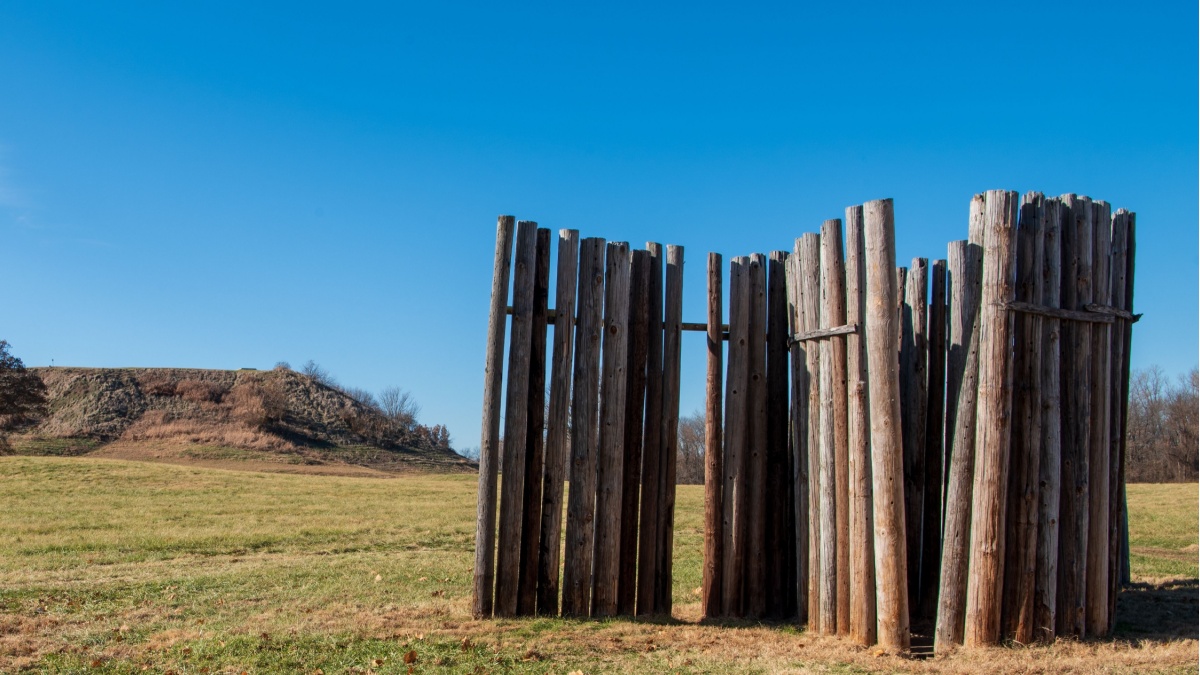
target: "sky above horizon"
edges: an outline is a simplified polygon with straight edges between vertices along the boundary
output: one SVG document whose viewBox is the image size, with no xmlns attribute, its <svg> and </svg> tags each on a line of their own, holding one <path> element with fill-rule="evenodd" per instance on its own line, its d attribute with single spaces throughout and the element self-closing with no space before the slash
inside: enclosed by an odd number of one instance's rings
<svg viewBox="0 0 1200 675">
<path fill-rule="evenodd" d="M 503 214 L 613 240 L 685 245 L 684 321 L 704 321 L 705 254 L 739 255 L 791 248 L 793 239 L 865 200 L 895 199 L 898 261 L 946 257 L 946 242 L 966 237 L 969 198 L 986 189 L 1085 194 L 1137 212 L 1136 325 L 1131 363 L 1182 375 L 1198 363 L 1197 5 L 1183 2 L 1015 3 L 1002 10 L 973 3 L 813 3 L 539 4 L 427 3 L 317 4 L 8 2 L 0 4 L 0 226 L 5 245 L 0 282 L 10 290 L 0 314 L 0 335 L 28 365 L 256 368 L 314 360 L 347 385 L 376 392 L 393 384 L 414 393 L 426 424 L 448 424 L 455 448 L 477 447 L 496 215 Z M 704 395 L 704 334 L 683 337 L 682 413 L 701 409 Z"/>
</svg>

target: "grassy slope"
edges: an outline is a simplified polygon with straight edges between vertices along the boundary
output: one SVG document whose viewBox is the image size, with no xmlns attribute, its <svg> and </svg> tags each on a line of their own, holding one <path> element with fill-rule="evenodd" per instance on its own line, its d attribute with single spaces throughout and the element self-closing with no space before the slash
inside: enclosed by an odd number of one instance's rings
<svg viewBox="0 0 1200 675">
<path fill-rule="evenodd" d="M 699 487 L 680 487 L 676 533 L 675 622 L 531 620 L 478 622 L 469 617 L 475 476 L 453 475 L 408 476 L 391 480 L 240 472 L 108 460 L 0 457 L 0 653 L 0 670 L 20 666 L 48 672 L 251 672 L 409 672 L 404 656 L 415 651 L 414 670 L 552 672 L 583 671 L 778 671 L 863 672 L 876 669 L 919 672 L 1095 672 L 1101 665 L 1113 672 L 1195 672 L 1196 640 L 1089 643 L 991 651 L 986 659 L 965 655 L 920 662 L 874 654 L 832 638 L 811 638 L 790 626 L 698 625 L 702 495 Z M 1168 486 L 1191 511 L 1191 521 L 1172 517 L 1155 526 L 1154 546 L 1196 546 L 1196 486 Z M 1135 552 L 1145 547 L 1140 529 L 1147 494 L 1131 487 Z M 1162 570 L 1144 566 L 1135 558 L 1134 575 Z"/>
</svg>

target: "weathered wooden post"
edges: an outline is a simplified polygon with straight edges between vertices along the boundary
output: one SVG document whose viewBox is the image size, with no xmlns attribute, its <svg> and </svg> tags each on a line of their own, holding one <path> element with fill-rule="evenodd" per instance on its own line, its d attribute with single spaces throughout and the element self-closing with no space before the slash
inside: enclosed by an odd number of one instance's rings
<svg viewBox="0 0 1200 675">
<path fill-rule="evenodd" d="M 488 330 L 488 343 L 486 356 L 478 490 L 475 559 L 473 578 L 473 613 L 478 619 L 492 614 L 495 552 L 496 506 L 499 460 L 500 429 L 504 336 L 515 219 L 511 216 L 500 216 L 498 220 Z"/>
<path fill-rule="evenodd" d="M 1124 496 L 1123 453 L 1125 430 L 1125 411 L 1127 402 L 1128 342 L 1132 324 L 1127 320 L 1119 320 L 1113 325 L 1111 341 L 1110 388 L 1112 395 L 1110 415 L 1110 429 L 1111 451 L 1110 455 L 1109 564 L 1109 622 L 1106 633 L 1112 633 L 1116 599 L 1119 588 L 1121 506 Z M 1113 307 L 1129 312 L 1132 308 L 1127 301 L 1132 277 L 1129 271 L 1132 261 L 1129 251 L 1130 224 L 1133 216 L 1126 209 L 1118 209 L 1112 220 L 1112 255 L 1110 279 L 1111 283 L 1110 300 Z"/>
<path fill-rule="evenodd" d="M 1034 638 L 1042 642 L 1053 642 L 1055 635 L 1059 547 L 1059 524 L 1062 454 L 1060 386 L 1062 328 L 1059 319 L 1046 315 L 1042 320 L 1041 344 L 1038 351 L 1041 355 L 1041 453 L 1038 475 L 1038 527 L 1033 610 Z M 1041 305 L 1052 308 L 1060 307 L 1062 272 L 1062 247 L 1061 234 L 1065 208 L 1058 199 L 1045 199 L 1043 211 L 1043 258 L 1040 272 Z"/>
<path fill-rule="evenodd" d="M 798 623 L 805 626 L 809 621 L 809 602 L 810 518 L 808 424 L 808 397 L 807 349 L 802 341 L 791 342 L 791 377 L 792 399 L 791 413 L 792 477 L 794 488 L 795 573 L 796 613 Z M 799 240 L 796 240 L 796 251 L 787 261 L 787 287 L 789 307 L 789 330 L 794 335 L 800 334 L 805 324 L 801 294 Z"/>
<path fill-rule="evenodd" d="M 821 349 L 818 343 L 806 348 L 806 361 L 808 401 L 807 436 L 809 489 L 809 557 L 808 618 L 810 631 L 819 632 L 824 630 L 821 623 L 822 583 L 823 568 L 821 563 L 822 539 L 821 528 L 823 503 L 820 486 L 821 436 L 820 412 L 821 400 Z M 797 248 L 801 281 L 799 286 L 805 332 L 819 330 L 820 323 L 820 234 L 806 233 L 797 240 Z"/>
<path fill-rule="evenodd" d="M 864 230 L 867 294 L 866 333 L 869 380 L 873 500 L 875 527 L 874 543 L 877 579 L 878 641 L 885 648 L 907 650 L 910 644 L 906 567 L 904 549 L 905 533 L 903 503 L 903 474 L 897 348 L 899 337 L 895 267 L 894 221 L 892 200 L 871 201 L 864 205 Z"/>
<path fill-rule="evenodd" d="M 631 261 L 629 338 L 625 419 L 623 472 L 621 508 L 620 566 L 618 596 L 618 614 L 635 615 L 637 584 L 636 586 L 640 479 L 642 471 L 642 452 L 647 356 L 650 324 L 648 295 L 650 262 L 649 252 L 643 250 L 631 250 Z"/>
<path fill-rule="evenodd" d="M 976 426 L 976 454 L 964 644 L 968 646 L 994 645 L 999 641 L 1005 503 L 1010 436 L 1011 392 L 1012 377 L 1010 356 L 1011 324 L 1007 305 L 1014 298 L 1014 278 L 1015 240 L 1018 202 L 1016 192 L 994 190 L 986 192 L 983 278 L 979 327 L 979 396 Z"/>
<path fill-rule="evenodd" d="M 1089 438 L 1089 507 L 1087 557 L 1086 616 L 1087 634 L 1100 636 L 1108 633 L 1109 587 L 1110 479 L 1111 450 L 1110 445 L 1110 393 L 1111 323 L 1093 323 L 1090 330 L 1091 350 L 1091 414 Z M 1111 208 L 1107 202 L 1095 201 L 1093 205 L 1093 302 L 1106 307 L 1111 304 L 1110 266 L 1111 248 Z"/>
<path fill-rule="evenodd" d="M 873 533 L 870 432 L 867 401 L 868 379 L 865 332 L 866 288 L 863 229 L 863 207 L 859 205 L 846 208 L 846 323 L 858 326 L 857 331 L 847 336 L 847 367 L 848 413 L 847 435 L 849 476 L 850 632 L 852 639 L 860 645 L 873 645 L 876 640 L 876 593 Z"/>
<path fill-rule="evenodd" d="M 550 230 L 538 227 L 536 239 L 533 309 L 531 324 L 531 338 L 527 414 L 526 453 L 524 471 L 524 497 L 522 507 L 522 517 L 517 611 L 518 615 L 533 615 L 536 611 L 538 566 L 544 457 L 544 439 L 546 392 L 546 343 L 550 262 Z"/>
<path fill-rule="evenodd" d="M 535 222 L 521 221 L 517 224 L 517 236 L 509 358 L 502 460 L 503 478 L 501 485 L 494 613 L 499 616 L 515 616 L 518 608 L 518 585 L 520 569 L 520 555 L 527 428 L 528 400 L 535 279 L 537 226 Z"/>
<path fill-rule="evenodd" d="M 648 242 L 646 247 L 650 255 L 649 295 L 650 299 L 650 325 L 646 371 L 647 377 L 643 451 L 638 558 L 638 586 L 637 615 L 650 615 L 657 612 L 655 567 L 658 559 L 659 530 L 658 509 L 661 492 L 662 466 L 663 346 L 663 247 L 660 243 Z"/>
<path fill-rule="evenodd" d="M 933 618 L 936 613 L 940 567 L 942 531 L 943 441 L 946 360 L 947 308 L 947 261 L 939 259 L 932 262 L 930 269 L 931 286 L 928 319 L 928 350 L 927 371 L 928 375 L 925 456 L 925 475 L 922 512 L 922 550 L 920 615 L 924 618 Z"/>
<path fill-rule="evenodd" d="M 834 509 L 836 577 L 835 581 L 836 629 L 837 634 L 848 634 L 850 629 L 849 484 L 847 365 L 846 336 L 836 335 L 821 340 L 823 363 L 828 364 L 830 388 L 824 398 L 833 407 L 830 415 L 834 478 Z M 828 328 L 840 327 L 846 324 L 846 284 L 841 220 L 831 219 L 822 224 L 822 285 L 824 292 L 822 312 L 823 325 Z"/>
<path fill-rule="evenodd" d="M 762 618 L 766 611 L 766 550 L 765 546 L 766 518 L 767 451 L 766 342 L 767 304 L 766 300 L 767 270 L 765 255 L 757 253 L 751 255 L 749 271 L 750 291 L 749 322 L 750 335 L 749 346 L 749 422 L 747 430 L 747 442 L 748 500 L 746 564 L 746 614 L 752 618 Z"/>
<path fill-rule="evenodd" d="M 722 256 L 711 251 L 708 255 L 707 340 L 706 401 L 705 410 L 705 507 L 704 564 L 702 584 L 702 612 L 706 618 L 720 615 L 720 602 L 723 571 L 723 450 L 722 417 L 723 355 Z"/>
<path fill-rule="evenodd" d="M 545 469 L 542 500 L 538 582 L 538 613 L 547 616 L 557 615 L 559 608 L 559 576 L 564 484 L 568 446 L 569 420 L 575 305 L 579 251 L 579 234 L 577 230 L 564 229 L 559 231 L 559 237 L 550 397 L 547 418 Z"/>
<path fill-rule="evenodd" d="M 749 257 L 734 257 L 730 267 L 730 327 L 728 372 L 725 397 L 724 457 L 723 552 L 722 615 L 735 617 L 743 615 L 745 576 L 744 572 L 746 545 L 746 445 L 749 403 L 749 372 L 748 368 L 750 331 L 749 323 L 750 286 L 748 277 Z"/>
<path fill-rule="evenodd" d="M 766 495 L 767 527 L 765 548 L 767 616 L 781 618 L 793 615 L 795 586 L 791 578 L 795 568 L 793 531 L 794 495 L 791 478 L 792 472 L 788 443 L 788 318 L 786 281 L 787 251 L 772 251 L 768 259 L 767 336 L 766 422 L 767 470 L 767 491 Z"/>
<path fill-rule="evenodd" d="M 581 245 L 579 270 L 573 393 L 571 409 L 571 457 L 563 579 L 562 614 L 569 616 L 590 616 L 595 517 L 597 444 L 598 440 L 597 422 L 600 348 L 603 329 L 602 316 L 604 293 L 604 262 L 605 240 L 600 238 L 585 238 Z"/>
<path fill-rule="evenodd" d="M 670 616 L 672 609 L 672 562 L 677 466 L 678 430 L 680 395 L 682 310 L 684 247 L 668 244 L 666 256 L 665 308 L 663 334 L 663 374 L 662 433 L 661 450 L 663 454 L 662 491 L 659 509 L 659 541 L 656 579 L 657 611 Z"/>
<path fill-rule="evenodd" d="M 900 348 L 900 371 L 902 434 L 904 453 L 904 483 L 906 526 L 906 544 L 910 623 L 919 615 L 921 593 L 922 509 L 924 504 L 926 435 L 928 392 L 927 366 L 928 352 L 928 313 L 927 308 L 928 258 L 914 258 L 906 276 L 905 300 L 902 306 L 902 336 Z"/>
</svg>

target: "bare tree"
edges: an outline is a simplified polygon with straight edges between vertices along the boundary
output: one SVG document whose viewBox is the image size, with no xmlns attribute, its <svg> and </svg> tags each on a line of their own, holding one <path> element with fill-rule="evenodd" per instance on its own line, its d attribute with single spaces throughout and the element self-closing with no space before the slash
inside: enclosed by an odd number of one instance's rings
<svg viewBox="0 0 1200 675">
<path fill-rule="evenodd" d="M 303 366 L 301 372 L 315 382 L 319 383 L 332 388 L 338 388 L 337 380 L 326 370 L 310 358 Z"/>
<path fill-rule="evenodd" d="M 1172 382 L 1159 366 L 1152 367 L 1134 372 L 1131 378 L 1127 435 L 1126 479 L 1130 482 L 1194 482 L 1200 474 L 1200 438 L 1197 434 L 1200 375 L 1196 369 Z"/>
<path fill-rule="evenodd" d="M 384 415 L 405 429 L 411 430 L 417 425 L 417 417 L 420 412 L 420 406 L 410 392 L 406 391 L 399 387 L 388 387 L 380 392 L 378 400 L 379 406 Z"/>
<path fill-rule="evenodd" d="M 677 484 L 703 484 L 704 480 L 705 424 L 705 417 L 702 412 L 697 411 L 688 416 L 680 418 L 679 423 L 677 465 Z"/>
</svg>

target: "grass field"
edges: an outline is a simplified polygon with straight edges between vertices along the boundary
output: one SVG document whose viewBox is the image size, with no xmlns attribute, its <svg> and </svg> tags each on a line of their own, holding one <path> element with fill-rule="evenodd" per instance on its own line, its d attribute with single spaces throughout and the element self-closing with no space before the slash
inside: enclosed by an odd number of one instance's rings
<svg viewBox="0 0 1200 675">
<path fill-rule="evenodd" d="M 702 493 L 698 487 L 679 488 L 675 554 L 674 618 L 668 621 L 473 620 L 469 614 L 476 478 L 472 475 L 408 475 L 391 479 L 278 474 L 84 458 L 6 457 L 0 465 L 0 669 L 51 672 L 302 673 L 513 672 L 907 672 L 1196 672 L 1197 485 L 1129 486 L 1135 588 L 1122 596 L 1117 640 L 1060 643 L 1049 647 L 1011 647 L 919 660 L 857 648 L 839 639 L 812 637 L 790 625 L 699 623 L 699 601 Z"/>
</svg>

